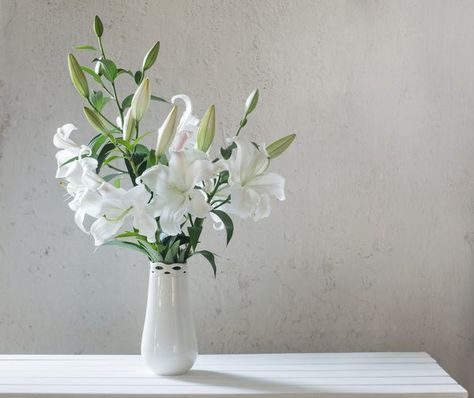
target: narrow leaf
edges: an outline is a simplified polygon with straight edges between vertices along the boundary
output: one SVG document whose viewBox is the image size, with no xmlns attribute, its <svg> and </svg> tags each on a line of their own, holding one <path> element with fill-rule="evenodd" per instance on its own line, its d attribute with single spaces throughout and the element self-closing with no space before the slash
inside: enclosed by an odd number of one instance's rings
<svg viewBox="0 0 474 398">
<path fill-rule="evenodd" d="M 107 143 L 109 144 L 104 145 L 97 157 L 97 161 L 98 163 L 96 171 L 97 175 L 99 173 L 103 163 L 107 157 L 110 151 L 111 151 L 116 147 L 111 143 Z"/>
<path fill-rule="evenodd" d="M 190 226 L 189 228 L 188 226 L 188 230 L 190 241 L 191 247 L 193 251 L 195 250 L 197 245 L 199 242 L 199 238 L 203 228 L 201 227 L 203 226 Z"/>
<path fill-rule="evenodd" d="M 162 102 L 170 104 L 171 102 L 161 97 L 155 96 L 156 95 L 151 95 L 151 100 Z"/>
<path fill-rule="evenodd" d="M 122 102 L 122 106 L 123 110 L 130 107 L 133 97 L 134 94 L 131 94 L 124 98 L 124 100 Z"/>
<path fill-rule="evenodd" d="M 199 254 L 203 256 L 210 264 L 213 270 L 214 276 L 215 277 L 216 277 L 217 269 L 215 261 L 215 257 L 213 253 L 209 251 L 205 250 L 201 250 L 201 251 L 194 252 L 194 254 Z"/>
<path fill-rule="evenodd" d="M 95 71 L 90 68 L 86 66 L 81 66 L 81 70 L 86 73 L 93 77 L 93 78 L 97 83 L 102 84 L 102 82 L 100 77 Z"/>
<path fill-rule="evenodd" d="M 219 218 L 223 223 L 226 230 L 226 244 L 228 245 L 232 237 L 234 229 L 233 221 L 232 220 L 228 214 L 221 210 L 213 210 L 212 212 L 218 216 Z"/>
<path fill-rule="evenodd" d="M 143 254 L 147 255 L 148 258 L 149 256 L 146 250 L 141 247 L 137 244 L 132 242 L 115 240 L 111 240 L 106 242 L 101 246 L 109 245 L 110 246 L 116 246 L 128 248 L 142 253 Z"/>
<path fill-rule="evenodd" d="M 74 45 L 74 49 L 79 50 L 92 50 L 97 51 L 97 50 L 94 46 L 90 45 L 76 45 L 75 47 Z"/>
</svg>

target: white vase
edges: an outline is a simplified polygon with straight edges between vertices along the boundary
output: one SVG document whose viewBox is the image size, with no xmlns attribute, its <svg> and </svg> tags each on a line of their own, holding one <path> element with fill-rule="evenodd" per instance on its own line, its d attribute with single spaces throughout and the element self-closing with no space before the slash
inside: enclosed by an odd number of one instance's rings
<svg viewBox="0 0 474 398">
<path fill-rule="evenodd" d="M 198 353 L 197 342 L 191 308 L 189 293 L 187 264 L 174 264 L 150 263 L 150 269 L 147 306 L 141 345 L 141 354 L 146 364 L 156 375 L 176 375 L 183 374 L 189 371 L 195 362 Z"/>
</svg>

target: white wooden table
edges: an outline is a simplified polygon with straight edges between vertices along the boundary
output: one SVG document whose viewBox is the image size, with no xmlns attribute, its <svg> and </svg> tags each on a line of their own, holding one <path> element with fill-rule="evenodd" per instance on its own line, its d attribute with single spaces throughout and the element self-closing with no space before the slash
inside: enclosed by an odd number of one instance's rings
<svg viewBox="0 0 474 398">
<path fill-rule="evenodd" d="M 0 355 L 0 397 L 29 397 L 48 396 L 61 397 L 82 396 L 135 397 L 152 395 L 157 397 L 224 396 L 241 396 L 250 397 L 267 396 L 336 398 L 341 397 L 406 397 L 467 398 L 467 391 L 458 384 L 426 353 L 339 353 L 335 354 L 274 354 L 252 355 L 200 355 L 193 370 L 186 375 L 175 377 L 161 377 L 151 374 L 143 365 L 139 356 L 130 355 L 98 356 L 82 355 L 78 356 L 58 355 Z"/>
</svg>

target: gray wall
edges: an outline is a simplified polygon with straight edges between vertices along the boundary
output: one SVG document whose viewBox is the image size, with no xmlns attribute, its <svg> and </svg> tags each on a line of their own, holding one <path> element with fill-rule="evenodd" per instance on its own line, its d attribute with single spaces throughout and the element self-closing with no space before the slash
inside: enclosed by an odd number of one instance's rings
<svg viewBox="0 0 474 398">
<path fill-rule="evenodd" d="M 200 114 L 213 101 L 218 109 L 219 133 L 233 134 L 241 113 L 243 100 L 255 86 L 261 88 L 261 103 L 244 134 L 264 142 L 294 131 L 299 134 L 295 146 L 274 164 L 274 169 L 287 177 L 287 201 L 274 206 L 272 217 L 259 223 L 236 222 L 236 238 L 226 250 L 223 236 L 210 230 L 205 234 L 208 247 L 221 253 L 218 278 L 214 280 L 207 265 L 199 261 L 193 265 L 193 294 L 200 345 L 202 353 L 304 351 L 428 351 L 460 382 L 474 391 L 474 182 L 474 2 L 455 1 L 224 1 L 0 1 L 0 145 L 0 352 L 9 353 L 138 353 L 145 302 L 147 263 L 138 255 L 106 247 L 94 253 L 91 239 L 76 228 L 56 180 L 52 136 L 57 126 L 70 121 L 81 127 L 83 141 L 91 134 L 81 116 L 81 100 L 70 85 L 65 58 L 72 44 L 92 43 L 91 21 L 94 14 L 102 15 L 107 49 L 122 64 L 137 68 L 145 51 L 159 38 L 162 44 L 158 67 L 151 72 L 156 93 L 167 96 L 180 92 L 190 93 Z M 152 121 L 158 124 L 163 112 L 156 106 Z"/>
</svg>

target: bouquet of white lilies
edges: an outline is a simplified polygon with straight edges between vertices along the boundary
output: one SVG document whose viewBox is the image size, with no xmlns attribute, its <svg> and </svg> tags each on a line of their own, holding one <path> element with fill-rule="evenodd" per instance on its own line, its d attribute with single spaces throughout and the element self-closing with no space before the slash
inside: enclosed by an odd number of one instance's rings
<svg viewBox="0 0 474 398">
<path fill-rule="evenodd" d="M 194 114 L 190 98 L 182 94 L 173 96 L 169 101 L 151 94 L 150 80 L 145 75 L 155 62 L 159 51 L 159 42 L 155 44 L 145 56 L 141 69 L 135 72 L 117 67 L 105 54 L 102 41 L 103 25 L 99 18 L 95 16 L 94 31 L 98 40 L 98 49 L 89 45 L 78 45 L 75 49 L 95 51 L 99 54 L 93 59 L 94 67 L 81 66 L 71 53 L 68 59 L 69 71 L 73 85 L 89 105 L 83 109 L 87 120 L 98 133 L 87 145 L 78 144 L 71 137 L 76 129 L 71 123 L 60 127 L 54 137 L 54 144 L 59 150 L 56 155 L 58 169 L 56 177 L 61 178 L 71 200 L 68 206 L 75 212 L 74 219 L 80 229 L 92 235 L 96 245 L 117 245 L 137 250 L 145 254 L 151 262 L 184 263 L 194 254 L 202 254 L 216 271 L 214 254 L 206 250 L 197 250 L 204 220 L 210 215 L 215 228 L 225 230 L 228 244 L 234 231 L 231 215 L 258 220 L 270 216 L 270 200 L 272 196 L 279 200 L 284 200 L 284 177 L 269 171 L 271 160 L 281 154 L 295 138 L 294 134 L 282 138 L 267 146 L 250 141 L 240 134 L 258 101 L 258 89 L 251 93 L 245 104 L 245 111 L 237 132 L 217 154 L 212 155 L 212 145 L 216 129 L 214 105 L 210 107 L 201 120 Z M 151 132 L 140 132 L 140 125 L 152 99 L 172 108 L 158 131 L 156 147 L 149 149 L 142 141 Z M 120 100 L 117 94 L 116 79 L 121 75 L 130 76 L 137 85 L 136 91 Z M 106 116 L 105 110 L 108 103 L 115 103 L 118 113 L 117 119 Z M 92 78 L 98 86 L 98 90 L 90 90 L 86 75 Z M 89 227 L 85 226 L 86 216 L 93 220 Z"/>
</svg>

